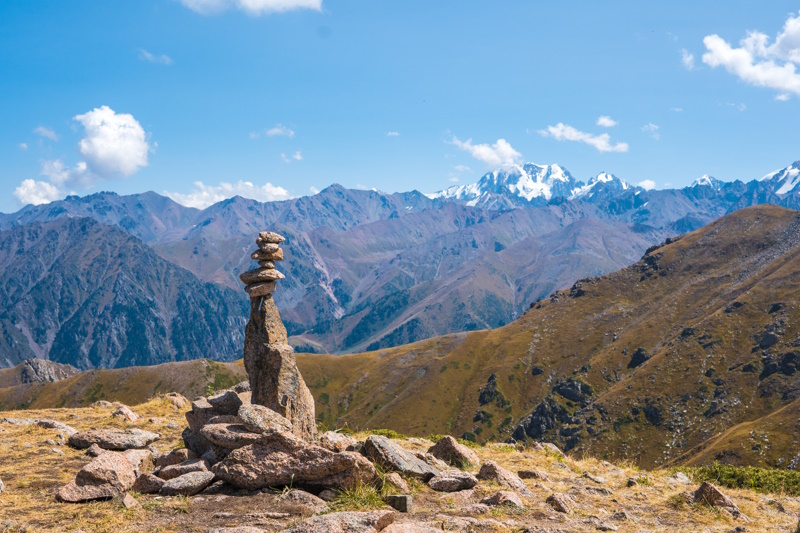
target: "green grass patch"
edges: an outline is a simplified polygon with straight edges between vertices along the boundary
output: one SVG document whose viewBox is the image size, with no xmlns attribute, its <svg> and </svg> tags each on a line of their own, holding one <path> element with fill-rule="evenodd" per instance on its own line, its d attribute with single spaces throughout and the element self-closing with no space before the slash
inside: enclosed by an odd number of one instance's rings
<svg viewBox="0 0 800 533">
<path fill-rule="evenodd" d="M 723 486 L 731 488 L 749 489 L 760 493 L 782 494 L 794 496 L 800 495 L 800 472 L 745 466 L 744 467 L 715 463 L 709 466 L 697 467 L 680 467 L 675 470 L 683 472 L 694 482 L 708 481 Z"/>
<path fill-rule="evenodd" d="M 384 506 L 382 496 L 379 490 L 373 486 L 367 484 L 359 483 L 354 488 L 338 491 L 336 499 L 331 502 L 331 509 L 334 511 L 365 511 L 383 508 Z"/>
<path fill-rule="evenodd" d="M 406 439 L 406 436 L 393 430 L 389 429 L 375 429 L 368 432 L 373 435 L 377 435 L 386 437 L 390 439 Z"/>
</svg>

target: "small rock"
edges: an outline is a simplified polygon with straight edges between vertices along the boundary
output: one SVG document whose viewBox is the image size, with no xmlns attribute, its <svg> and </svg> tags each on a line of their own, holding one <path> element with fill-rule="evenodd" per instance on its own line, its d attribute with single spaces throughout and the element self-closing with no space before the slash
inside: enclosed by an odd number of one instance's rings
<svg viewBox="0 0 800 533">
<path fill-rule="evenodd" d="M 441 492 L 455 492 L 470 489 L 477 485 L 478 481 L 476 477 L 469 473 L 456 470 L 443 472 L 429 480 L 428 484 L 431 489 Z"/>
<path fill-rule="evenodd" d="M 520 478 L 515 474 L 501 467 L 495 461 L 486 461 L 481 468 L 478 474 L 478 479 L 494 481 L 502 485 L 508 486 L 513 490 L 524 496 L 532 496 L 531 492 Z"/>
<path fill-rule="evenodd" d="M 724 494 L 714 485 L 706 481 L 702 483 L 700 487 L 694 492 L 694 501 L 704 503 L 711 506 L 720 507 L 727 510 L 735 517 L 741 516 L 742 514 L 737 505 Z"/>
<path fill-rule="evenodd" d="M 589 487 L 585 487 L 586 492 L 591 492 L 597 494 L 607 495 L 611 495 L 613 494 L 611 490 L 605 487 L 601 487 L 587 486 Z"/>
<path fill-rule="evenodd" d="M 429 448 L 427 452 L 437 458 L 442 460 L 450 465 L 460 468 L 472 466 L 477 467 L 480 463 L 478 456 L 470 449 L 466 446 L 458 442 L 451 436 L 445 436 L 434 445 Z"/>
<path fill-rule="evenodd" d="M 322 447 L 334 452 L 342 452 L 346 451 L 348 447 L 356 444 L 357 440 L 337 432 L 329 431 L 319 436 L 319 443 Z"/>
<path fill-rule="evenodd" d="M 300 511 L 293 514 L 301 514 L 310 515 L 322 513 L 328 511 L 329 507 L 325 500 L 310 493 L 303 490 L 296 489 L 280 494 L 279 499 L 280 503 Z"/>
<path fill-rule="evenodd" d="M 186 448 L 182 448 L 171 450 L 170 452 L 157 455 L 154 458 L 154 466 L 158 468 L 162 468 L 167 466 L 179 464 L 197 458 L 197 454 Z"/>
<path fill-rule="evenodd" d="M 75 433 L 70 436 L 68 442 L 70 446 L 79 449 L 89 448 L 92 444 L 96 444 L 101 448 L 108 450 L 122 450 L 146 447 L 160 438 L 159 434 L 137 429 L 119 430 L 99 429 Z"/>
<path fill-rule="evenodd" d="M 576 504 L 569 496 L 561 493 L 553 493 L 546 499 L 546 503 L 547 503 L 555 510 L 562 513 L 568 514 L 572 511 L 572 507 Z"/>
<path fill-rule="evenodd" d="M 389 470 L 393 470 L 412 477 L 427 481 L 439 473 L 439 471 L 403 448 L 382 436 L 372 435 L 365 441 L 362 452 L 367 458 Z"/>
<path fill-rule="evenodd" d="M 313 517 L 282 531 L 282 533 L 325 533 L 332 532 L 373 533 L 383 530 L 394 521 L 394 511 L 371 511 L 369 512 L 341 512 Z"/>
<path fill-rule="evenodd" d="M 93 444 L 87 449 L 86 454 L 92 457 L 96 457 L 98 456 L 105 451 L 97 444 Z"/>
<path fill-rule="evenodd" d="M 236 527 L 217 528 L 209 531 L 209 533 L 267 533 L 266 530 L 250 526 L 238 526 Z"/>
<path fill-rule="evenodd" d="M 543 444 L 545 451 L 554 454 L 559 457 L 566 459 L 566 456 L 563 451 L 553 444 L 548 442 Z"/>
<path fill-rule="evenodd" d="M 420 451 L 413 452 L 414 456 L 421 460 L 430 466 L 440 471 L 445 471 L 451 468 L 449 464 L 438 458 L 429 453 Z"/>
<path fill-rule="evenodd" d="M 320 492 L 319 496 L 323 501 L 328 502 L 334 501 L 338 496 L 337 491 L 330 489 L 325 489 Z"/>
<path fill-rule="evenodd" d="M 64 455 L 64 453 L 62 450 L 55 448 L 51 448 L 51 450 L 50 451 L 58 455 Z"/>
<path fill-rule="evenodd" d="M 58 445 L 54 440 L 50 439 L 46 439 L 44 442 L 45 444 L 50 446 L 54 446 Z"/>
<path fill-rule="evenodd" d="M 595 476 L 587 471 L 583 471 L 583 477 L 590 480 L 591 481 L 598 484 L 605 484 L 606 480 L 604 478 L 597 476 Z"/>
<path fill-rule="evenodd" d="M 507 491 L 500 491 L 482 499 L 480 503 L 490 506 L 512 505 L 521 508 L 525 507 L 519 497 L 515 492 Z"/>
<path fill-rule="evenodd" d="M 177 495 L 192 496 L 200 492 L 213 482 L 215 476 L 212 472 L 204 471 L 197 471 L 188 473 L 165 482 L 161 488 L 160 493 L 163 496 L 173 496 Z"/>
<path fill-rule="evenodd" d="M 48 429 L 54 429 L 62 432 L 68 435 L 71 435 L 77 432 L 77 430 L 70 426 L 54 420 L 46 419 L 41 419 L 33 421 L 36 426 Z"/>
<path fill-rule="evenodd" d="M 131 490 L 138 493 L 145 494 L 155 494 L 159 493 L 165 481 L 162 479 L 150 473 L 145 473 L 138 476 Z"/>
<path fill-rule="evenodd" d="M 134 470 L 128 459 L 124 454 L 116 452 L 104 452 L 82 468 L 77 474 L 75 480 L 78 485 L 82 486 L 89 485 L 98 486 L 106 484 L 121 492 L 130 489 L 135 481 L 136 477 Z"/>
<path fill-rule="evenodd" d="M 628 521 L 631 519 L 630 518 L 626 511 L 622 510 L 624 511 L 619 511 L 615 513 L 611 516 L 611 519 L 617 521 Z"/>
<path fill-rule="evenodd" d="M 0 494 L 2 494 L 5 490 L 5 486 L 2 480 L 0 478 Z"/>
<path fill-rule="evenodd" d="M 189 404 L 188 399 L 182 395 L 176 392 L 170 392 L 165 395 L 165 399 L 176 409 L 180 410 L 186 408 Z"/>
<path fill-rule="evenodd" d="M 626 486 L 629 487 L 635 487 L 639 485 L 638 480 L 634 478 L 629 478 L 626 483 Z"/>
<path fill-rule="evenodd" d="M 685 473 L 681 472 L 677 472 L 671 479 L 674 481 L 679 482 L 677 483 L 687 484 L 691 483 L 691 481 Z"/>
<path fill-rule="evenodd" d="M 534 479 L 544 481 L 549 481 L 549 478 L 546 473 L 541 471 L 535 470 L 519 470 L 517 474 L 521 479 Z"/>
<path fill-rule="evenodd" d="M 232 389 L 230 389 L 239 394 L 247 392 L 251 392 L 251 386 L 249 381 L 245 380 L 235 385 Z"/>
<path fill-rule="evenodd" d="M 413 501 L 412 496 L 408 495 L 388 495 L 384 497 L 384 502 L 391 507 L 401 512 L 406 513 L 410 513 L 412 510 L 412 505 Z"/>
<path fill-rule="evenodd" d="M 243 403 L 239 397 L 235 392 L 229 390 L 208 398 L 207 399 L 208 403 L 212 405 L 220 414 L 227 415 L 236 415 Z"/>
<path fill-rule="evenodd" d="M 192 472 L 206 472 L 210 470 L 205 460 L 201 459 L 194 459 L 175 465 L 170 465 L 163 468 L 156 472 L 156 475 L 163 480 L 170 480 Z"/>
<path fill-rule="evenodd" d="M 132 411 L 127 405 L 121 405 L 112 412 L 112 417 L 122 418 L 132 423 L 135 423 L 139 421 L 139 416 Z"/>
<path fill-rule="evenodd" d="M 399 490 L 402 493 L 406 494 L 410 493 L 410 488 L 407 482 L 396 472 L 391 472 L 386 476 L 385 481 L 389 483 Z"/>
<path fill-rule="evenodd" d="M 109 408 L 113 406 L 114 405 L 110 402 L 103 400 L 99 400 L 91 404 L 95 407 L 102 408 Z"/>
<path fill-rule="evenodd" d="M 114 498 L 115 501 L 127 509 L 134 509 L 142 507 L 134 497 L 127 493 L 123 494 Z"/>
</svg>

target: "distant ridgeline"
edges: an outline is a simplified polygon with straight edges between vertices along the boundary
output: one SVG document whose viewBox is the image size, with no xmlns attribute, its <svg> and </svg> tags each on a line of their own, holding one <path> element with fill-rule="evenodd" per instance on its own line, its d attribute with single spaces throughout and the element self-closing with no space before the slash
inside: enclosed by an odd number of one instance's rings
<svg viewBox="0 0 800 533">
<path fill-rule="evenodd" d="M 263 227 L 275 228 L 287 237 L 284 272 L 291 274 L 276 297 L 293 346 L 304 351 L 335 354 L 387 348 L 443 334 L 500 327 L 518 318 L 533 303 L 582 279 L 614 271 L 637 262 L 649 247 L 700 227 L 724 215 L 750 205 L 769 204 L 800 208 L 800 163 L 757 180 L 727 183 L 705 176 L 682 190 L 646 191 L 605 172 L 582 183 L 562 167 L 527 164 L 488 173 L 477 182 L 426 196 L 418 192 L 386 194 L 375 191 L 348 190 L 334 185 L 313 196 L 266 204 L 236 196 L 202 210 L 187 208 L 153 192 L 127 196 L 103 193 L 24 208 L 0 218 L 0 366 L 10 367 L 27 358 L 40 357 L 86 369 L 152 364 L 205 357 L 225 361 L 241 357 L 248 302 L 237 286 L 237 274 L 257 266 L 248 253 L 250 239 Z"/>
</svg>

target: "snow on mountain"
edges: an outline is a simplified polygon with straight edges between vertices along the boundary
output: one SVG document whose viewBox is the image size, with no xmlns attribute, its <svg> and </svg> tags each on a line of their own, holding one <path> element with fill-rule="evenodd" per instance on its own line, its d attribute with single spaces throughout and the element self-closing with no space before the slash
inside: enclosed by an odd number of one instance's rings
<svg viewBox="0 0 800 533">
<path fill-rule="evenodd" d="M 572 190 L 569 198 L 573 199 L 590 197 L 601 188 L 606 191 L 623 191 L 628 190 L 631 186 L 626 182 L 617 177 L 612 174 L 606 172 L 602 172 L 596 176 L 590 179 L 588 183 L 584 186 L 580 181 L 577 187 Z"/>
<path fill-rule="evenodd" d="M 781 195 L 787 194 L 796 190 L 797 188 L 799 193 L 798 185 L 800 185 L 800 161 L 797 161 L 790 166 L 783 169 L 772 172 L 766 175 L 759 180 L 763 182 L 767 181 L 772 183 L 776 194 Z"/>
<path fill-rule="evenodd" d="M 711 187 L 716 190 L 720 190 L 725 183 L 707 174 L 706 174 L 701 177 L 695 180 L 690 186 L 692 188 L 703 186 L 707 187 Z"/>
<path fill-rule="evenodd" d="M 523 165 L 512 165 L 487 173 L 476 183 L 452 187 L 426 196 L 432 199 L 441 198 L 461 200 L 472 206 L 486 207 L 498 203 L 531 203 L 538 199 L 545 202 L 554 197 L 561 196 L 567 197 L 576 186 L 582 185 L 565 169 L 558 165 L 537 165 L 530 162 Z"/>
</svg>

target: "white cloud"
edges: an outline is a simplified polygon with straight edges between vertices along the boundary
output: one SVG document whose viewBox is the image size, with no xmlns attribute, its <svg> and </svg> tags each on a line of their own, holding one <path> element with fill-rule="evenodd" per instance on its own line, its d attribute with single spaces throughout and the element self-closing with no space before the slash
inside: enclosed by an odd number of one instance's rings
<svg viewBox="0 0 800 533">
<path fill-rule="evenodd" d="M 713 68 L 720 66 L 746 83 L 779 91 L 781 95 L 793 94 L 800 97 L 800 74 L 796 71 L 800 62 L 800 15 L 794 17 L 790 15 L 781 32 L 777 35 L 773 44 L 769 44 L 771 39 L 766 34 L 756 31 L 749 32 L 740 42 L 738 47 L 734 47 L 716 34 L 706 36 L 703 41 L 707 51 L 702 58 L 703 62 Z"/>
<path fill-rule="evenodd" d="M 677 113 L 683 112 L 683 108 L 679 107 L 673 107 L 669 109 L 671 110 L 670 111 Z"/>
<path fill-rule="evenodd" d="M 275 136 L 285 136 L 290 138 L 294 137 L 295 133 L 294 131 L 286 127 L 281 124 L 276 124 L 275 126 L 265 131 L 265 134 L 270 137 Z"/>
<path fill-rule="evenodd" d="M 132 115 L 122 113 L 118 114 L 106 105 L 73 118 L 82 124 L 87 134 L 79 143 L 79 151 L 85 159 L 89 172 L 102 178 L 107 178 L 119 176 L 127 177 L 148 164 L 148 153 L 150 149 L 144 129 Z"/>
<path fill-rule="evenodd" d="M 472 170 L 469 166 L 465 165 L 457 165 L 453 168 L 458 172 L 471 172 Z"/>
<path fill-rule="evenodd" d="M 249 138 L 252 139 L 256 139 L 260 138 L 260 134 L 257 132 L 250 132 L 249 134 Z"/>
<path fill-rule="evenodd" d="M 217 186 L 207 185 L 200 181 L 194 182 L 194 190 L 185 194 L 174 192 L 164 191 L 165 195 L 184 206 L 202 209 L 221 201 L 236 196 L 241 196 L 263 202 L 284 200 L 292 198 L 287 190 L 279 186 L 275 186 L 268 182 L 261 186 L 254 185 L 251 181 L 240 181 L 236 183 L 222 182 Z"/>
<path fill-rule="evenodd" d="M 310 186 L 309 189 L 313 196 L 319 193 L 320 191 L 319 189 L 313 186 Z"/>
<path fill-rule="evenodd" d="M 231 8 L 239 9 L 246 12 L 251 15 L 257 15 L 289 11 L 297 9 L 309 9 L 321 11 L 322 5 L 322 0 L 180 0 L 185 6 L 199 13 L 206 15 L 216 14 Z"/>
<path fill-rule="evenodd" d="M 129 176 L 148 164 L 148 154 L 150 147 L 144 130 L 136 119 L 130 114 L 118 114 L 105 105 L 83 114 L 75 116 L 74 120 L 83 125 L 85 134 L 78 144 L 78 151 L 85 158 L 72 168 L 59 159 L 42 161 L 41 173 L 48 181 L 25 180 L 15 192 L 15 196 L 23 203 L 42 203 L 65 197 L 67 188 L 76 186 L 87 188 L 99 181 Z M 38 130 L 38 134 L 48 136 Z"/>
<path fill-rule="evenodd" d="M 726 106 L 733 108 L 741 112 L 744 112 L 747 108 L 746 104 L 744 103 L 740 103 L 729 102 L 725 104 L 727 105 Z"/>
<path fill-rule="evenodd" d="M 139 49 L 139 59 L 152 63 L 159 64 L 167 66 L 172 64 L 173 60 L 168 56 L 164 54 L 157 55 L 150 52 L 144 49 Z"/>
<path fill-rule="evenodd" d="M 390 131 L 386 133 L 387 136 L 392 137 L 397 137 L 400 135 L 399 132 L 395 131 Z"/>
<path fill-rule="evenodd" d="M 695 56 L 685 49 L 681 49 L 681 59 L 682 63 L 686 69 L 690 71 L 695 69 Z"/>
<path fill-rule="evenodd" d="M 461 149 L 470 153 L 473 158 L 483 162 L 488 166 L 493 168 L 518 163 L 523 156 L 518 152 L 504 139 L 498 139 L 494 145 L 482 144 L 473 145 L 471 138 L 466 141 L 461 141 L 457 138 L 453 136 L 452 143 Z"/>
<path fill-rule="evenodd" d="M 660 139 L 659 126 L 651 122 L 641 127 L 641 131 L 651 136 L 653 139 L 658 140 Z"/>
<path fill-rule="evenodd" d="M 612 119 L 610 116 L 602 115 L 597 119 L 597 125 L 602 127 L 609 128 L 616 126 L 618 122 Z"/>
<path fill-rule="evenodd" d="M 292 156 L 293 159 L 297 161 L 301 161 L 303 159 L 302 155 L 300 151 L 296 151 Z"/>
<path fill-rule="evenodd" d="M 649 191 L 650 190 L 655 189 L 656 185 L 655 181 L 647 179 L 638 183 L 638 186 L 644 189 Z"/>
<path fill-rule="evenodd" d="M 456 176 L 452 176 L 447 179 L 451 182 L 454 183 L 455 183 L 459 182 L 459 178 Z"/>
<path fill-rule="evenodd" d="M 783 93 L 782 93 L 775 96 L 775 100 L 782 101 L 787 101 L 791 98 L 789 94 Z"/>
<path fill-rule="evenodd" d="M 29 205 L 27 204 L 37 205 L 49 203 L 63 198 L 66 195 L 60 191 L 59 188 L 45 181 L 38 181 L 31 179 L 26 179 L 15 189 L 13 194 L 22 205 Z"/>
<path fill-rule="evenodd" d="M 24 150 L 22 151 L 26 151 L 28 150 L 28 146 L 27 143 L 19 143 L 18 145 L 19 149 Z"/>
<path fill-rule="evenodd" d="M 539 130 L 540 135 L 553 138 L 560 141 L 568 141 L 581 142 L 589 145 L 602 152 L 616 152 L 623 153 L 628 151 L 629 147 L 627 143 L 623 142 L 619 142 L 611 145 L 610 136 L 606 133 L 599 135 L 595 135 L 583 132 L 563 123 L 559 123 L 555 126 L 548 126 L 546 130 Z"/>
<path fill-rule="evenodd" d="M 58 141 L 59 137 L 52 129 L 43 126 L 39 126 L 33 130 L 35 134 L 40 136 L 54 141 Z"/>
</svg>

